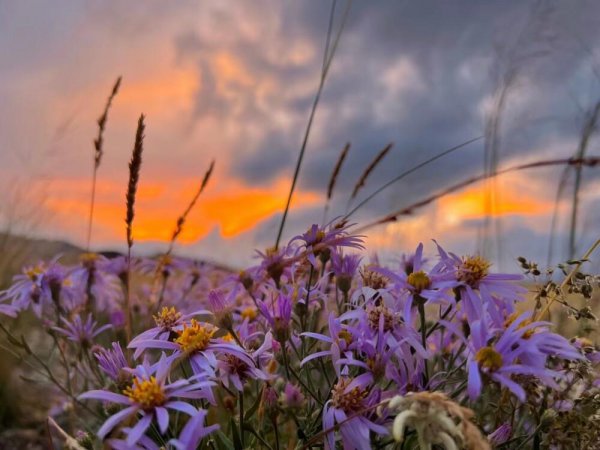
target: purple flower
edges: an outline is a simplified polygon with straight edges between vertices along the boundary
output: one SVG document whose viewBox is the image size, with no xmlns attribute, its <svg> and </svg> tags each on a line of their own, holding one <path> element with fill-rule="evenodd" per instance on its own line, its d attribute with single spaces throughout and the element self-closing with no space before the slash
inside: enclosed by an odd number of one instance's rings
<svg viewBox="0 0 600 450">
<path fill-rule="evenodd" d="M 232 314 L 234 307 L 234 305 L 231 297 L 226 297 L 221 291 L 211 290 L 208 295 L 208 301 L 210 310 L 215 318 L 215 323 L 220 327 L 227 330 L 231 329 L 233 325 L 233 318 Z"/>
<path fill-rule="evenodd" d="M 127 406 L 106 420 L 96 434 L 103 440 L 118 424 L 135 415 L 139 415 L 139 421 L 127 432 L 126 444 L 132 446 L 142 439 L 151 424 L 156 422 L 161 433 L 165 433 L 169 426 L 169 409 L 194 417 L 199 411 L 189 403 L 176 399 L 203 399 L 214 402 L 212 387 L 216 384 L 203 375 L 197 375 L 189 379 L 181 379 L 169 384 L 167 380 L 173 358 L 168 358 L 163 354 L 159 362 L 151 367 L 140 365 L 133 372 L 134 378 L 132 384 L 120 394 L 103 390 L 93 390 L 80 395 L 79 399 L 93 399 Z"/>
<path fill-rule="evenodd" d="M 262 314 L 266 319 L 271 327 L 275 339 L 281 343 L 286 342 L 290 336 L 290 325 L 292 309 L 292 303 L 290 298 L 282 294 L 279 294 L 274 302 L 272 300 L 268 306 L 266 302 L 259 302 L 258 306 Z"/>
<path fill-rule="evenodd" d="M 375 268 L 374 270 L 386 276 L 395 283 L 395 288 L 400 291 L 400 297 L 403 301 L 403 318 L 405 322 L 412 323 L 412 309 L 418 301 L 426 301 L 429 303 L 454 303 L 454 298 L 450 293 L 452 288 L 458 284 L 453 274 L 440 270 L 441 266 L 437 265 L 429 271 L 424 271 L 423 244 L 419 244 L 411 261 L 412 272 L 408 273 L 403 269 L 397 272 L 382 268 Z"/>
<path fill-rule="evenodd" d="M 488 439 L 490 443 L 496 446 L 503 444 L 511 438 L 512 432 L 512 426 L 508 422 L 501 424 L 498 428 L 488 435 Z"/>
<path fill-rule="evenodd" d="M 299 388 L 295 385 L 288 382 L 285 386 L 283 393 L 281 394 L 280 401 L 282 405 L 286 408 L 293 409 L 298 409 L 303 407 L 305 403 L 305 397 Z"/>
<path fill-rule="evenodd" d="M 378 391 L 368 389 L 372 381 L 371 375 L 367 373 L 354 378 L 340 378 L 332 391 L 331 399 L 326 402 L 323 412 L 323 430 L 328 431 L 325 438 L 325 448 L 329 450 L 335 450 L 335 433 L 333 429 L 336 424 L 340 424 L 339 428 L 344 448 L 363 450 L 370 450 L 370 431 L 384 436 L 389 433 L 385 427 L 374 422 L 369 417 L 369 411 L 365 411 L 378 403 L 379 399 Z"/>
<path fill-rule="evenodd" d="M 84 323 L 80 315 L 76 315 L 70 323 L 66 318 L 61 317 L 61 319 L 64 324 L 64 328 L 54 327 L 52 329 L 66 336 L 70 340 L 79 344 L 85 348 L 89 348 L 93 344 L 95 337 L 104 331 L 113 327 L 109 323 L 98 328 L 98 323 L 92 319 L 92 315 L 90 313 Z"/>
<path fill-rule="evenodd" d="M 549 349 L 553 352 L 554 356 L 569 359 L 578 359 L 582 358 L 580 354 L 566 342 L 565 346 L 555 339 L 556 334 L 546 331 L 547 323 L 529 321 L 531 313 L 526 312 L 516 318 L 504 329 L 494 328 L 491 323 L 485 323 L 480 320 L 470 324 L 470 335 L 468 340 L 462 336 L 462 331 L 449 322 L 443 322 L 445 326 L 466 344 L 468 356 L 467 360 L 468 380 L 467 390 L 470 398 L 474 401 L 480 394 L 483 386 L 482 377 L 485 376 L 509 389 L 521 402 L 525 401 L 525 391 L 511 376 L 516 375 L 534 376 L 548 386 L 556 387 L 555 378 L 560 378 L 561 374 L 546 367 L 546 363 Z M 550 343 L 550 349 L 546 347 L 545 341 Z"/>
<path fill-rule="evenodd" d="M 106 272 L 100 269 L 107 264 L 108 260 L 106 257 L 95 253 L 87 253 L 81 256 L 81 265 L 72 271 L 71 276 L 74 283 L 87 295 L 89 290 L 91 297 L 87 299 L 96 309 L 104 311 L 113 311 L 120 308 L 123 295 L 120 282 L 117 276 L 111 273 Z"/>
<path fill-rule="evenodd" d="M 185 356 L 189 360 L 195 374 L 201 374 L 206 372 L 213 374 L 217 364 L 217 355 L 230 355 L 238 358 L 250 366 L 254 365 L 254 361 L 250 357 L 242 348 L 236 345 L 222 342 L 212 338 L 217 330 L 213 325 L 201 322 L 191 319 L 190 323 L 184 323 L 180 330 L 176 330 L 177 336 L 171 341 L 167 340 L 153 339 L 144 340 L 140 339 L 131 342 L 128 346 L 130 348 L 135 348 L 141 351 L 148 349 L 154 349 L 173 350 L 173 357 Z"/>
<path fill-rule="evenodd" d="M 19 310 L 24 310 L 31 307 L 37 317 L 41 317 L 43 304 L 42 306 L 41 278 L 47 267 L 41 263 L 35 266 L 24 267 L 22 274 L 17 275 L 13 277 L 13 284 L 7 290 L 0 292 L 0 300 L 10 300 L 13 307 Z"/>
<path fill-rule="evenodd" d="M 331 360 L 338 375 L 340 374 L 340 366 L 338 362 L 342 356 L 346 354 L 351 349 L 355 348 L 358 344 L 357 340 L 354 334 L 355 330 L 345 324 L 331 313 L 328 320 L 328 327 L 329 335 L 322 334 L 311 332 L 305 332 L 300 335 L 304 337 L 309 337 L 330 344 L 328 349 L 310 354 L 301 361 L 301 366 L 312 360 L 319 358 L 325 358 Z"/>
<path fill-rule="evenodd" d="M 332 252 L 332 269 L 336 279 L 337 287 L 344 293 L 349 293 L 352 284 L 352 280 L 360 264 L 362 258 L 358 254 L 345 255 L 340 251 Z"/>
<path fill-rule="evenodd" d="M 325 261 L 329 258 L 331 250 L 341 247 L 346 247 L 358 249 L 364 249 L 362 236 L 352 235 L 347 232 L 347 229 L 353 225 L 334 224 L 332 220 L 330 224 L 322 228 L 314 224 L 303 234 L 295 236 L 290 242 L 290 245 L 296 241 L 300 241 L 301 244 L 296 253 L 297 254 L 301 251 L 307 251 L 307 256 L 313 267 L 317 267 L 316 257 L 323 256 Z"/>
<path fill-rule="evenodd" d="M 494 274 L 489 271 L 491 264 L 480 256 L 466 256 L 461 258 L 452 253 L 447 253 L 436 243 L 441 261 L 439 265 L 449 272 L 453 273 L 458 284 L 458 290 L 464 313 L 469 321 L 474 321 L 482 318 L 485 313 L 489 314 L 496 325 L 501 325 L 505 317 L 514 312 L 514 303 L 522 299 L 522 294 L 526 292 L 526 289 L 514 283 L 523 279 L 522 275 L 514 274 Z"/>
<path fill-rule="evenodd" d="M 271 377 L 262 370 L 257 367 L 253 364 L 249 364 L 245 361 L 232 354 L 226 354 L 218 360 L 217 367 L 220 381 L 227 387 L 233 385 L 239 392 L 243 392 L 244 384 L 249 380 L 267 380 Z M 272 360 L 272 355 L 268 353 L 272 348 L 272 335 L 268 332 L 262 345 L 249 356 L 255 361 L 260 361 L 265 356 Z"/>
<path fill-rule="evenodd" d="M 281 247 L 279 248 L 268 248 L 264 253 L 257 250 L 256 253 L 262 260 L 259 266 L 257 267 L 250 268 L 247 273 L 252 273 L 256 279 L 260 279 L 264 274 L 271 278 L 278 287 L 282 276 L 287 270 L 289 273 L 289 268 L 287 263 L 285 257 L 288 252 L 288 247 Z"/>
<path fill-rule="evenodd" d="M 129 345 L 130 348 L 138 348 L 133 356 L 137 359 L 144 349 L 138 345 L 138 343 L 151 340 L 169 340 L 177 331 L 181 330 L 188 319 L 198 315 L 209 315 L 211 311 L 203 310 L 199 310 L 189 314 L 183 314 L 175 309 L 175 307 L 168 307 L 164 306 L 157 314 L 153 316 L 156 326 L 145 331 L 133 338 Z"/>
<path fill-rule="evenodd" d="M 201 440 L 211 433 L 219 429 L 219 425 L 215 425 L 205 426 L 205 422 L 207 411 L 203 410 L 199 410 L 196 414 L 191 417 L 186 424 L 177 439 L 172 439 L 168 442 L 179 450 L 189 450 L 198 448 Z"/>
<path fill-rule="evenodd" d="M 4 304 L 0 303 L 0 314 L 3 314 L 13 318 L 17 316 L 19 309 L 16 307 L 12 305 Z"/>
<path fill-rule="evenodd" d="M 94 355 L 98 361 L 98 364 L 101 370 L 110 378 L 118 384 L 122 383 L 125 380 L 129 380 L 130 376 L 126 371 L 129 367 L 120 344 L 117 342 L 112 342 L 112 349 L 101 348 L 94 352 Z"/>
</svg>

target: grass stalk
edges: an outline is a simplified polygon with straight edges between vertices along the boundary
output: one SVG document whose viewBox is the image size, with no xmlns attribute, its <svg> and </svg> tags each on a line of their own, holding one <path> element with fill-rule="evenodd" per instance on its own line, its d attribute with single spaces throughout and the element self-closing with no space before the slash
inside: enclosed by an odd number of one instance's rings
<svg viewBox="0 0 600 450">
<path fill-rule="evenodd" d="M 287 199 L 284 211 L 279 227 L 275 244 L 275 250 L 279 247 L 280 242 L 292 199 L 307 145 L 315 115 L 322 93 L 327 75 L 331 66 L 343 29 L 344 29 L 347 17 L 351 4 L 351 0 L 348 0 L 347 5 L 342 18 L 342 21 L 330 50 L 329 49 L 330 38 L 332 34 L 333 24 L 333 19 L 335 12 L 336 0 L 333 0 L 332 5 L 328 29 L 322 69 L 318 87 L 312 105 L 308 121 L 295 168 L 291 186 Z"/>
</svg>

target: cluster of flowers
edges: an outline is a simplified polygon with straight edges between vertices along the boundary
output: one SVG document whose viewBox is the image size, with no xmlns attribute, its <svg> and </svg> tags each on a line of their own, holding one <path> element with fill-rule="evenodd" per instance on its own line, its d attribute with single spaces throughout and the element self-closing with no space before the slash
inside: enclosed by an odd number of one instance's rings
<svg viewBox="0 0 600 450">
<path fill-rule="evenodd" d="M 53 366 L 45 364 L 46 376 L 58 386 L 67 404 L 81 412 L 75 417 L 55 409 L 56 420 L 69 430 L 94 429 L 94 435 L 80 431 L 76 437 L 82 448 L 92 448 L 101 441 L 115 449 L 276 448 L 289 443 L 299 448 L 316 447 L 354 449 L 384 448 L 402 440 L 408 448 L 487 448 L 538 433 L 546 410 L 561 411 L 575 408 L 576 394 L 598 388 L 597 351 L 583 340 L 568 341 L 520 305 L 526 292 L 519 275 L 490 273 L 490 263 L 478 256 L 456 256 L 435 243 L 438 256 L 431 262 L 424 258 L 422 244 L 394 267 L 364 261 L 358 252 L 364 250 L 361 236 L 353 235 L 346 224 L 332 223 L 322 228 L 316 225 L 284 246 L 257 253 L 260 264 L 238 273 L 169 256 L 147 260 L 84 254 L 79 265 L 68 267 L 56 260 L 26 269 L 0 297 L 0 313 L 12 317 L 32 311 L 62 354 Z M 27 344 L 2 326 L 10 341 L 34 354 Z M 123 310 L 127 295 L 131 311 Z"/>
</svg>

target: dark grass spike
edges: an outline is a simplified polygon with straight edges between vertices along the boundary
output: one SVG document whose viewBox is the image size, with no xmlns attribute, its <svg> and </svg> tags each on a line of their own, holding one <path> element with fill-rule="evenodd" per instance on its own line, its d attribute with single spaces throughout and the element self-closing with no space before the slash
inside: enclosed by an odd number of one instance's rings
<svg viewBox="0 0 600 450">
<path fill-rule="evenodd" d="M 350 143 L 347 143 L 341 152 L 333 171 L 328 185 L 327 196 L 327 200 L 330 200 L 332 196 L 334 188 L 342 166 L 345 159 L 350 149 Z"/>
<path fill-rule="evenodd" d="M 352 1 L 348 0 L 343 15 L 341 24 L 330 48 L 330 40 L 333 28 L 333 19 L 335 12 L 336 1 L 334 0 L 332 3 L 328 29 L 322 69 L 318 88 L 314 98 L 299 154 L 286 204 L 279 227 L 274 247 L 277 249 L 279 245 L 289 210 L 305 152 L 313 122 L 327 76 L 337 49 L 342 32 L 345 27 L 346 22 Z"/>
<path fill-rule="evenodd" d="M 389 143 L 381 150 L 366 168 L 357 182 L 355 186 L 351 195 L 350 201 L 356 198 L 357 195 L 361 188 L 365 186 L 367 180 L 370 175 L 389 152 L 392 148 L 394 144 L 393 143 Z"/>
<path fill-rule="evenodd" d="M 97 171 L 101 163 L 102 157 L 104 152 L 103 148 L 104 138 L 104 133 L 108 116 L 108 113 L 113 101 L 119 90 L 122 78 L 120 75 L 116 81 L 108 98 L 102 115 L 97 119 L 98 128 L 98 132 L 97 136 L 94 140 L 94 159 L 90 205 L 86 245 L 86 251 L 89 251 L 90 244 L 91 240 L 93 217 L 95 202 Z"/>
<path fill-rule="evenodd" d="M 579 192 L 581 187 L 582 177 L 582 167 L 577 165 L 574 169 L 575 173 L 572 202 L 569 236 L 569 258 L 574 259 L 576 255 L 576 242 L 579 200 Z M 600 101 L 597 101 L 593 108 L 587 112 L 584 124 L 582 129 L 579 143 L 575 158 L 584 158 L 588 148 L 589 143 L 592 137 L 597 130 L 600 113 Z"/>
<path fill-rule="evenodd" d="M 182 231 L 185 223 L 189 214 L 197 202 L 198 199 L 204 190 L 210 178 L 214 168 L 215 162 L 213 159 L 204 177 L 198 190 L 194 196 L 192 200 L 188 205 L 184 212 L 179 217 L 176 223 L 176 227 L 173 232 L 169 247 L 166 253 L 168 256 L 172 251 L 174 245 L 178 237 Z"/>
<path fill-rule="evenodd" d="M 325 225 L 330 204 L 330 200 L 331 200 L 336 183 L 338 177 L 345 159 L 350 149 L 350 143 L 348 142 L 344 147 L 341 152 L 339 156 L 335 166 L 332 172 L 328 185 L 327 192 L 327 196 L 323 213 L 323 225 Z"/>
<path fill-rule="evenodd" d="M 437 160 L 477 141 L 483 139 L 483 136 L 479 136 L 443 151 L 403 172 L 377 189 L 363 200 L 344 216 L 344 220 L 346 220 L 362 207 L 365 205 L 377 195 L 390 186 L 411 174 Z"/>
<path fill-rule="evenodd" d="M 556 232 L 558 225 L 558 214 L 559 204 L 567 185 L 569 177 L 569 173 L 570 166 L 566 166 L 563 170 L 557 189 L 554 201 L 552 219 L 551 219 L 549 236 L 547 260 L 547 267 L 551 267 L 554 254 L 554 243 Z"/>
<path fill-rule="evenodd" d="M 130 306 L 130 295 L 131 251 L 133 244 L 133 237 L 132 233 L 135 214 L 135 201 L 140 171 L 142 163 L 142 156 L 145 125 L 144 121 L 145 117 L 142 113 L 138 120 L 134 146 L 129 166 L 129 178 L 126 196 L 126 234 L 128 250 L 127 255 L 127 270 L 125 288 L 125 303 L 124 307 L 126 319 L 125 330 L 127 342 L 131 341 L 132 331 L 132 312 Z"/>
<path fill-rule="evenodd" d="M 472 184 L 485 180 L 490 177 L 496 177 L 511 172 L 537 168 L 566 165 L 575 167 L 579 166 L 594 167 L 600 164 L 600 157 L 588 157 L 579 159 L 571 158 L 544 160 L 514 166 L 500 170 L 492 174 L 484 173 L 467 179 L 442 190 L 422 200 L 405 207 L 367 224 L 359 228 L 354 232 L 359 233 L 378 225 L 398 221 L 400 216 L 411 215 L 417 209 L 424 207 L 445 196 L 455 192 Z"/>
<path fill-rule="evenodd" d="M 129 163 L 129 179 L 126 197 L 126 203 L 127 207 L 126 216 L 126 230 L 127 244 L 130 251 L 133 244 L 132 227 L 135 214 L 135 200 L 142 161 L 143 143 L 145 126 L 144 121 L 144 116 L 142 113 L 139 118 L 137 128 L 134 146 L 131 159 Z"/>
</svg>

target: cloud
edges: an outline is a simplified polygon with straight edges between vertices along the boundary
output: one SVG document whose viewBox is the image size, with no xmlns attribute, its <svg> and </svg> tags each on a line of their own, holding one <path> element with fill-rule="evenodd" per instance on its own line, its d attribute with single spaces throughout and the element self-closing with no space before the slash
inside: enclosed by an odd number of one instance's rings
<svg viewBox="0 0 600 450">
<path fill-rule="evenodd" d="M 167 240 L 173 223 L 211 160 L 217 158 L 217 171 L 184 236 L 183 252 L 200 252 L 207 248 L 224 259 L 232 258 L 230 249 L 272 244 L 318 82 L 330 6 L 328 2 L 278 2 L 274 0 L 166 3 L 158 0 L 139 3 L 83 2 L 70 6 L 39 1 L 0 4 L 0 49 L 5 59 L 0 78 L 0 189 L 18 179 L 21 185 L 49 183 L 47 206 L 58 217 L 42 232 L 79 240 L 85 228 L 95 122 L 115 77 L 123 74 L 123 87 L 112 108 L 105 137 L 105 158 L 99 172 L 98 220 L 95 226 L 99 245 L 120 244 L 122 199 L 137 116 L 145 111 L 148 123 L 140 192 L 139 241 Z M 509 94 L 501 125 L 500 166 L 550 157 L 568 157 L 575 151 L 585 109 L 600 95 L 600 87 L 591 70 L 599 55 L 600 3 L 585 0 L 574 5 L 554 2 L 527 26 L 532 6 L 528 1 L 484 2 L 469 1 L 440 2 L 354 2 L 316 114 L 298 186 L 298 202 L 290 217 L 285 236 L 296 234 L 322 218 L 321 198 L 342 145 L 352 142 L 350 153 L 338 181 L 330 216 L 344 213 L 349 192 L 374 155 L 390 141 L 395 147 L 371 176 L 360 197 L 401 172 L 448 148 L 481 134 L 498 78 L 518 55 L 518 76 Z M 482 211 L 478 205 L 483 186 L 476 185 L 427 208 L 415 216 L 373 232 L 372 241 L 375 248 L 409 249 L 424 230 L 452 241 L 464 251 L 472 251 Z M 547 242 L 549 213 L 561 168 L 514 175 L 497 181 L 503 190 L 499 210 L 506 240 L 527 244 Z M 364 222 L 424 198 L 483 169 L 483 145 L 480 141 L 400 181 L 363 208 L 354 219 Z M 589 193 L 596 176 L 587 170 L 581 242 L 595 230 L 588 207 L 598 200 Z M 340 22 L 344 2 L 338 2 L 336 25 Z M 590 152 L 597 151 L 597 141 L 591 142 Z"/>
</svg>

